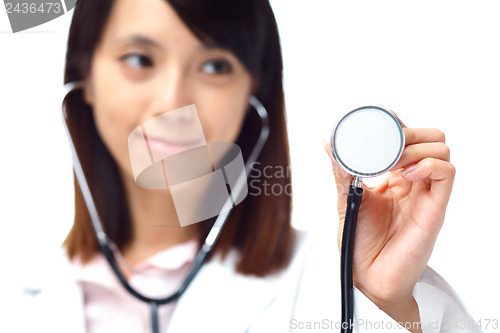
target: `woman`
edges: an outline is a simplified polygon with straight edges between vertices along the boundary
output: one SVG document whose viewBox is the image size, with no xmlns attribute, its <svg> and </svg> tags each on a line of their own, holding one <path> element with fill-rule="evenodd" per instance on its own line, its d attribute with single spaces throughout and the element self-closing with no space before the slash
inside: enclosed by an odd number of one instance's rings
<svg viewBox="0 0 500 333">
<path fill-rule="evenodd" d="M 281 79 L 281 53 L 275 20 L 267 1 L 86 0 L 80 0 L 75 8 L 68 44 L 65 82 L 82 82 L 81 88 L 68 95 L 64 102 L 70 131 L 107 235 L 116 245 L 121 258 L 119 266 L 129 283 L 151 297 L 170 294 L 178 288 L 192 265 L 194 255 L 214 222 L 213 218 L 181 228 L 171 192 L 145 189 L 137 186 L 131 166 L 127 140 L 130 133 L 150 119 L 185 106 L 195 104 L 207 142 L 235 142 L 247 158 L 260 130 L 259 119 L 248 104 L 249 96 L 254 95 L 269 111 L 270 137 L 259 158 L 260 166 L 289 167 L 288 147 Z M 365 318 L 365 329 L 374 330 L 366 321 L 378 322 L 378 331 L 386 331 L 397 322 L 422 324 L 425 332 L 451 330 L 451 320 L 462 320 L 469 325 L 471 319 L 449 286 L 426 265 L 443 220 L 455 175 L 443 134 L 436 130 L 406 128 L 407 148 L 385 184 L 366 190 L 358 222 L 354 263 L 357 319 Z M 299 313 L 303 275 L 313 272 L 306 264 L 313 240 L 310 236 L 294 231 L 290 224 L 291 198 L 284 192 L 279 196 L 249 196 L 234 209 L 209 259 L 183 295 L 176 301 L 158 308 L 160 332 L 181 332 L 212 331 L 223 332 L 280 332 L 307 327 Z M 150 332 L 149 305 L 134 298 L 121 286 L 100 252 L 81 193 L 77 188 L 75 202 L 75 223 L 64 245 L 66 264 L 48 269 L 52 277 L 48 286 L 26 288 L 28 309 L 35 319 L 21 323 L 41 331 L 62 332 Z M 352 179 L 331 159 L 339 191 L 338 206 L 341 228 L 345 210 L 346 188 Z M 339 303 L 337 275 L 328 276 L 327 283 L 319 286 L 335 306 Z M 290 178 L 279 177 L 265 180 L 289 188 Z M 327 311 L 334 322 L 341 312 L 335 307 Z M 422 332 L 420 325 L 408 326 L 411 332 Z M 324 255 L 331 261 L 337 253 L 331 252 Z M 473 326 L 462 331 L 477 331 Z M 189 120 L 179 118 L 178 125 Z"/>
</svg>

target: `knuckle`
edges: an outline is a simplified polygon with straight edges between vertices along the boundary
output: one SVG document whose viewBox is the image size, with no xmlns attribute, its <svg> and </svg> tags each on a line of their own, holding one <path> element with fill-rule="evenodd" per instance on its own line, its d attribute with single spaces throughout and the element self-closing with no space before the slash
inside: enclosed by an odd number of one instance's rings
<svg viewBox="0 0 500 333">
<path fill-rule="evenodd" d="M 448 165 L 449 171 L 450 174 L 454 176 L 456 173 L 456 168 L 453 164 L 449 163 Z"/>
<path fill-rule="evenodd" d="M 434 135 L 435 135 L 438 141 L 445 143 L 446 139 L 446 137 L 444 133 L 440 130 L 436 128 L 433 128 Z"/>
<path fill-rule="evenodd" d="M 429 157 L 424 159 L 419 163 L 422 165 L 419 165 L 423 168 L 428 170 L 433 169 L 433 168 L 435 164 L 435 159 Z"/>
<path fill-rule="evenodd" d="M 446 157 L 449 157 L 450 155 L 450 149 L 444 142 L 440 142 L 439 147 L 440 153 Z"/>
</svg>

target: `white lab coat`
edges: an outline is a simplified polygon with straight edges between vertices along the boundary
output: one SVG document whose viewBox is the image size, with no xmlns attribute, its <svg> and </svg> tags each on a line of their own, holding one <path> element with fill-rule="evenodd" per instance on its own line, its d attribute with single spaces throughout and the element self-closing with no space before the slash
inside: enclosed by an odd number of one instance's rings
<svg viewBox="0 0 500 333">
<path fill-rule="evenodd" d="M 264 278 L 240 275 L 234 272 L 235 252 L 231 253 L 224 262 L 217 257 L 204 265 L 188 289 L 179 300 L 174 311 L 168 332 L 266 333 L 295 332 L 339 332 L 340 300 L 339 262 L 334 235 L 329 242 L 326 237 L 300 232 L 299 242 L 295 251 L 293 260 L 287 269 L 279 274 Z M 12 281 L 3 284 L 0 303 L 3 315 L 9 314 L 0 321 L 0 332 L 16 332 L 85 333 L 85 324 L 82 291 L 72 277 L 71 268 L 64 252 L 59 249 L 52 259 L 28 265 L 31 271 L 25 271 Z M 481 332 L 478 328 L 458 329 L 456 327 L 473 326 L 474 322 L 451 287 L 431 269 L 427 268 L 414 290 L 414 296 L 418 303 L 424 332 Z M 355 326 L 356 332 L 375 332 L 406 331 L 382 311 L 359 291 L 355 288 L 355 321 L 361 326 Z"/>
</svg>

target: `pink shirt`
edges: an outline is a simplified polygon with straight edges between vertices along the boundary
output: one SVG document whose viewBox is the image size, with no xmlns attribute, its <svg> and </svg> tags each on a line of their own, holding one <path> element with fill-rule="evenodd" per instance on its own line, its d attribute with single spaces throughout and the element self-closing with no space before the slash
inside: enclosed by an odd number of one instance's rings
<svg viewBox="0 0 500 333">
<path fill-rule="evenodd" d="M 87 332 L 91 333 L 110 332 L 151 332 L 150 306 L 131 295 L 126 291 L 117 278 L 103 255 L 99 253 L 91 261 L 83 266 L 78 258 L 72 260 L 76 282 L 81 286 L 84 297 L 84 308 Z M 144 295 L 155 298 L 168 296 L 175 292 L 182 283 L 190 268 L 198 249 L 198 243 L 195 239 L 161 251 L 137 265 L 134 269 L 141 272 L 132 272 L 128 281 L 131 286 Z M 166 332 L 176 303 L 176 301 L 169 304 L 158 306 L 159 327 L 161 332 Z"/>
</svg>

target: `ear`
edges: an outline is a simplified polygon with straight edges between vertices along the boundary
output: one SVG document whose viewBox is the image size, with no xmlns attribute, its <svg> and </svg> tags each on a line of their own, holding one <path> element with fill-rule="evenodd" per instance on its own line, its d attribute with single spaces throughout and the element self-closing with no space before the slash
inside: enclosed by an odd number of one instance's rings
<svg viewBox="0 0 500 333">
<path fill-rule="evenodd" d="M 252 81 L 249 94 L 247 97 L 247 101 L 250 97 L 251 96 L 255 96 L 257 95 L 259 86 L 258 85 L 257 79 L 256 79 L 252 77 Z M 246 114 L 250 113 L 253 108 L 253 107 L 249 102 L 248 105 L 245 115 Z"/>
<path fill-rule="evenodd" d="M 254 77 L 252 77 L 251 90 L 250 95 L 252 95 L 257 96 L 259 89 L 260 84 L 259 83 L 258 79 Z"/>
<path fill-rule="evenodd" d="M 84 101 L 91 106 L 93 105 L 94 97 L 94 92 L 92 82 L 93 81 L 89 78 L 88 77 L 85 81 L 84 87 L 83 90 L 84 97 Z"/>
</svg>

